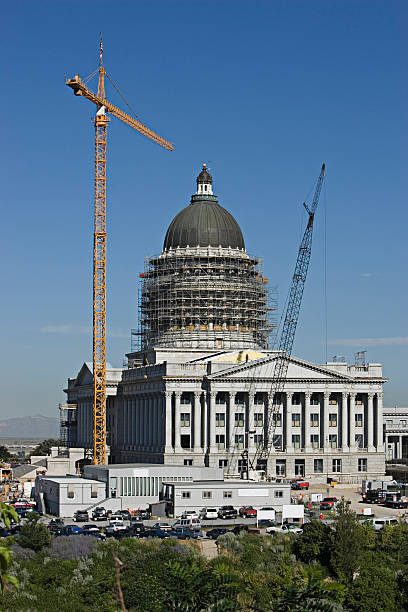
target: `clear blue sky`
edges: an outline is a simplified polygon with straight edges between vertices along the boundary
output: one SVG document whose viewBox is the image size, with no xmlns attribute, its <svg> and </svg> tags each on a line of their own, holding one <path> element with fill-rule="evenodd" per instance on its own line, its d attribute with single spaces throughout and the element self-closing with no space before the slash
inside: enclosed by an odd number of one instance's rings
<svg viewBox="0 0 408 612">
<path fill-rule="evenodd" d="M 91 245 L 93 194 L 93 104 L 74 96 L 65 85 L 65 75 L 87 75 L 97 67 L 99 31 L 103 33 L 105 66 L 144 122 L 176 145 L 175 153 L 164 151 L 113 117 L 109 129 L 108 208 L 109 245 L 108 260 L 108 361 L 119 367 L 130 345 L 129 330 L 137 325 L 137 286 L 145 255 L 160 252 L 166 228 L 175 214 L 189 202 L 202 161 L 209 164 L 220 203 L 235 216 L 243 229 L 248 251 L 263 256 L 270 285 L 278 285 L 281 304 L 286 296 L 305 217 L 301 207 L 325 160 L 328 174 L 316 219 L 313 255 L 294 350 L 297 356 L 322 363 L 326 358 L 324 280 L 327 267 L 328 356 L 343 355 L 352 361 L 356 350 L 367 349 L 370 362 L 382 362 L 390 382 L 386 384 L 385 405 L 407 405 L 407 164 L 407 3 L 392 1 L 209 1 L 57 2 L 7 2 L 2 9 L 1 65 L 2 83 L 2 211 L 1 272 L 3 295 L 0 305 L 2 329 L 1 371 L 3 380 L 0 417 L 38 413 L 54 415 L 68 376 L 75 376 L 84 360 L 91 360 Z M 122 105 L 112 89 L 107 90 L 113 102 Z"/>
</svg>

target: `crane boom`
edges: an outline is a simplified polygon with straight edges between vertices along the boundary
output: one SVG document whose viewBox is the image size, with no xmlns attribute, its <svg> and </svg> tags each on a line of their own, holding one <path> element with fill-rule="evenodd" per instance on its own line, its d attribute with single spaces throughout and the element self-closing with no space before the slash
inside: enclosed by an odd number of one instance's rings
<svg viewBox="0 0 408 612">
<path fill-rule="evenodd" d="M 66 85 L 73 89 L 75 96 L 83 96 L 87 99 L 92 102 L 100 108 L 105 106 L 105 110 L 139 132 L 169 151 L 175 150 L 172 144 L 154 132 L 142 123 L 129 115 L 105 99 L 105 97 L 99 96 L 90 90 L 81 80 L 80 76 L 76 75 L 73 79 L 69 79 L 66 81 Z"/>
<path fill-rule="evenodd" d="M 250 464 L 256 469 L 262 459 L 265 465 L 274 446 L 275 415 L 279 409 L 280 399 L 284 390 L 290 358 L 292 351 L 299 315 L 309 265 L 311 252 L 314 218 L 322 188 L 325 172 L 325 164 L 323 164 L 317 183 L 312 204 L 310 209 L 304 204 L 309 216 L 307 224 L 299 249 L 294 273 L 292 279 L 287 308 L 285 314 L 278 348 L 279 352 L 275 362 L 272 384 L 268 396 L 265 429 L 265 434 L 261 443 L 257 446 L 254 457 Z"/>
<path fill-rule="evenodd" d="M 105 93 L 104 79 L 106 72 L 102 63 L 102 39 L 100 45 L 100 59 L 98 89 L 97 94 L 93 93 L 82 81 L 78 74 L 65 82 L 71 88 L 76 96 L 82 96 L 95 104 L 98 108 L 94 121 L 95 127 L 95 195 L 94 218 L 93 273 L 93 407 L 93 463 L 100 465 L 106 464 L 106 253 L 107 243 L 106 220 L 106 175 L 107 153 L 107 130 L 109 119 L 105 112 L 110 113 L 151 140 L 169 151 L 174 150 L 173 145 L 140 122 L 106 100 Z"/>
</svg>

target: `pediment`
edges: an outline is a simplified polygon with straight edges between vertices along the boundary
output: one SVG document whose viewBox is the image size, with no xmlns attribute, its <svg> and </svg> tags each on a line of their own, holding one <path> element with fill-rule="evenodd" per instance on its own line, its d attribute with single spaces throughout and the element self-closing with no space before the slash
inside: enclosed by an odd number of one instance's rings
<svg viewBox="0 0 408 612">
<path fill-rule="evenodd" d="M 81 368 L 77 376 L 75 381 L 74 386 L 85 386 L 92 385 L 93 381 L 92 364 L 85 362 Z"/>
<path fill-rule="evenodd" d="M 208 376 L 210 380 L 257 378 L 260 379 L 272 379 L 274 375 L 275 366 L 277 358 L 276 354 L 246 362 L 215 373 Z M 326 367 L 301 360 L 294 357 L 290 357 L 286 380 L 314 379 L 324 381 L 334 380 L 343 381 L 348 381 L 353 378 Z"/>
</svg>

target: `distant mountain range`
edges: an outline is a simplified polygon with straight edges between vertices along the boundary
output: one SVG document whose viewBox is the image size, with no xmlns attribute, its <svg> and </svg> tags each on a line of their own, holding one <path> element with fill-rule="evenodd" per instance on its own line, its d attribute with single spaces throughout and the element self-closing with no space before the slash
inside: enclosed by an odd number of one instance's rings
<svg viewBox="0 0 408 612">
<path fill-rule="evenodd" d="M 17 438 L 38 438 L 42 440 L 50 438 L 59 438 L 59 419 L 56 417 L 48 417 L 41 415 L 28 416 L 11 418 L 0 421 L 0 438 L 10 437 Z"/>
</svg>

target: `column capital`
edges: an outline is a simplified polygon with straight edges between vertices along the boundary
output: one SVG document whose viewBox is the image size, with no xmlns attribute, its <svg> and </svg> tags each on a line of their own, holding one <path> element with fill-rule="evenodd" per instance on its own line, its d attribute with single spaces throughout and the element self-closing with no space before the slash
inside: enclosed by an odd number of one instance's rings
<svg viewBox="0 0 408 612">
<path fill-rule="evenodd" d="M 382 392 L 377 392 L 377 398 L 382 400 L 383 398 L 384 393 Z"/>
<path fill-rule="evenodd" d="M 211 398 L 216 397 L 216 396 L 218 392 L 216 391 L 210 391 L 208 392 Z"/>
<path fill-rule="evenodd" d="M 305 392 L 304 393 L 305 399 L 310 399 L 312 394 L 312 392 L 311 391 L 307 391 Z"/>
<path fill-rule="evenodd" d="M 181 391 L 174 391 L 176 399 L 179 399 L 181 397 L 182 393 Z"/>
<path fill-rule="evenodd" d="M 325 401 L 329 399 L 331 393 L 326 391 L 323 393 L 324 399 Z"/>
<path fill-rule="evenodd" d="M 343 398 L 347 398 L 347 397 L 349 394 L 349 392 L 347 392 L 343 391 L 341 394 Z"/>
<path fill-rule="evenodd" d="M 372 400 L 375 394 L 374 392 L 367 392 L 367 394 L 368 398 Z"/>
<path fill-rule="evenodd" d="M 163 394 L 166 398 L 170 397 L 171 399 L 173 392 L 174 391 L 167 390 L 162 392 Z"/>
<path fill-rule="evenodd" d="M 202 395 L 203 391 L 202 390 L 196 391 L 198 390 L 194 391 L 194 396 L 196 397 L 200 397 Z"/>
<path fill-rule="evenodd" d="M 350 393 L 349 391 L 350 397 L 350 398 L 354 400 L 356 398 L 357 394 L 357 392 L 351 391 Z"/>
</svg>

